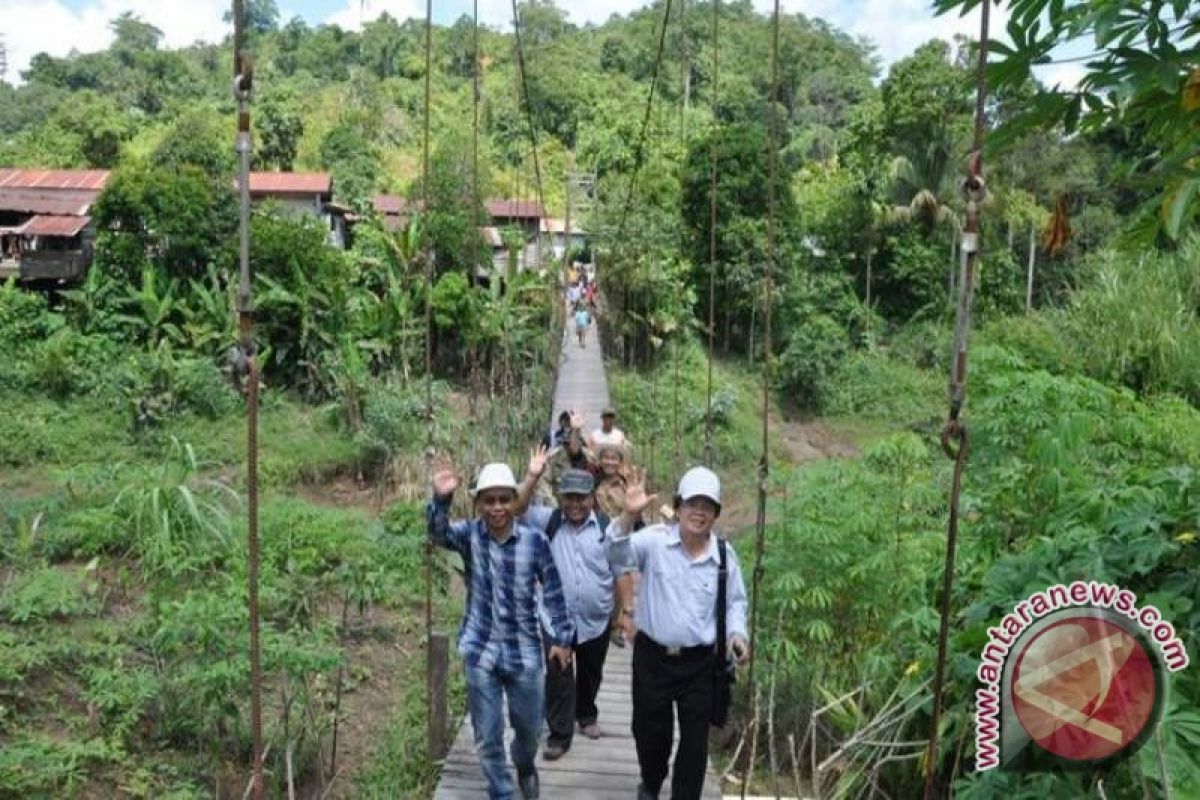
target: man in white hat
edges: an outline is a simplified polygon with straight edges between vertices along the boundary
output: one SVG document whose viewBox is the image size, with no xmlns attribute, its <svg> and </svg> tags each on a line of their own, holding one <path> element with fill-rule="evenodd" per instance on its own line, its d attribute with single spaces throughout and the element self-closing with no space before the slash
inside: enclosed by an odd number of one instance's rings
<svg viewBox="0 0 1200 800">
<path fill-rule="evenodd" d="M 627 486 L 624 512 L 610 524 L 609 560 L 618 576 L 634 571 L 642 574 L 635 603 L 627 584 L 617 584 L 626 639 L 633 641 L 633 728 L 640 769 L 639 800 L 657 798 L 668 771 L 673 735 L 674 713 L 677 709 L 680 727 L 670 793 L 673 800 L 699 800 L 706 774 L 708 730 L 724 669 L 719 655 L 724 649 L 740 663 L 747 659 L 747 598 L 736 553 L 713 533 L 721 507 L 720 480 L 710 469 L 696 466 L 682 476 L 674 502 L 676 521 L 652 525 L 629 535 L 640 514 L 658 498 L 646 493 L 644 471 Z M 718 599 L 723 593 L 726 601 L 718 619 Z M 725 572 L 724 593 L 718 587 L 723 568 Z M 717 642 L 721 628 L 727 641 Z"/>
<path fill-rule="evenodd" d="M 543 533 L 515 522 L 513 511 L 518 487 L 511 469 L 503 463 L 488 464 L 480 471 L 473 494 L 477 518 L 450 522 L 448 509 L 460 481 L 448 462 L 438 467 L 433 478 L 433 498 L 427 509 L 428 534 L 432 541 L 463 556 L 469 594 L 459 634 L 458 650 L 464 662 L 474 740 L 491 799 L 509 800 L 515 796 L 504 753 L 503 698 L 507 696 L 508 714 L 515 734 L 510 749 L 523 799 L 539 797 L 539 781 L 535 763 L 544 702 L 543 654 L 538 613 L 538 599 L 541 595 L 554 631 L 548 654 L 549 661 L 564 669 L 570 666 L 574 628 L 566 607 L 561 582 L 548 539 Z"/>
</svg>

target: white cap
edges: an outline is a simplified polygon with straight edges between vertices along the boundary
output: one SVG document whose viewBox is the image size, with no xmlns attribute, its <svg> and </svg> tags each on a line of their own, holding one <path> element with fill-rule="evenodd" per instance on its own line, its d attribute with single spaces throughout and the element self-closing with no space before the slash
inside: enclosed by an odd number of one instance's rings
<svg viewBox="0 0 1200 800">
<path fill-rule="evenodd" d="M 481 469 L 473 492 L 473 496 L 487 489 L 502 488 L 517 491 L 517 483 L 510 467 L 503 463 L 489 463 Z"/>
<path fill-rule="evenodd" d="M 706 467 L 694 467 L 686 472 L 680 480 L 677 493 L 680 502 L 685 502 L 693 497 L 700 496 L 707 497 L 719 506 L 721 505 L 720 481 L 717 475 Z"/>
</svg>

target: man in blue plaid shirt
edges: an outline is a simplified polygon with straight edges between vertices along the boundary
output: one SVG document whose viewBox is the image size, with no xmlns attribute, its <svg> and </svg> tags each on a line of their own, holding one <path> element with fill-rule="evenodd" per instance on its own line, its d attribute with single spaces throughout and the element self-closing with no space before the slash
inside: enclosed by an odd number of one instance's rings
<svg viewBox="0 0 1200 800">
<path fill-rule="evenodd" d="M 459 553 L 464 558 L 468 595 L 457 646 L 465 664 L 469 711 L 476 745 L 490 798 L 501 800 L 513 799 L 513 787 L 504 755 L 503 703 L 505 695 L 514 732 L 511 753 L 523 799 L 539 797 L 539 782 L 535 764 L 544 703 L 544 669 L 538 609 L 539 595 L 543 600 L 555 632 L 548 658 L 565 670 L 570 664 L 574 633 L 548 539 L 542 532 L 515 523 L 513 511 L 518 487 L 510 467 L 496 462 L 481 469 L 474 493 L 476 519 L 449 521 L 449 506 L 460 481 L 449 464 L 442 464 L 433 477 L 433 498 L 427 510 L 428 534 L 434 543 Z"/>
</svg>

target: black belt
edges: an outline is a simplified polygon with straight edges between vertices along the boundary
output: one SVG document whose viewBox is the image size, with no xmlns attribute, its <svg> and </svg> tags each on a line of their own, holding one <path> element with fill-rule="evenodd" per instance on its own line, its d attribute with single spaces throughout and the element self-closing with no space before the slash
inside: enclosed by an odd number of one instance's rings
<svg viewBox="0 0 1200 800">
<path fill-rule="evenodd" d="M 663 657 L 694 660 L 703 657 L 712 657 L 715 653 L 715 646 L 711 644 L 686 647 L 672 646 L 668 647 L 660 644 L 640 630 L 637 635 L 637 640 L 653 650 Z"/>
</svg>

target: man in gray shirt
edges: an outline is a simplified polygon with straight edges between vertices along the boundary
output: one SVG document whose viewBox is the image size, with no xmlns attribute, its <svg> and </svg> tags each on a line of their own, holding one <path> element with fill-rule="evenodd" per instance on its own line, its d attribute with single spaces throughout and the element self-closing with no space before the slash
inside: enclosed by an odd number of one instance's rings
<svg viewBox="0 0 1200 800">
<path fill-rule="evenodd" d="M 557 487 L 559 509 L 553 510 L 544 506 L 530 506 L 519 520 L 522 524 L 543 532 L 549 537 L 554 560 L 560 574 L 568 614 L 574 625 L 574 663 L 563 666 L 548 663 L 545 680 L 546 717 L 550 733 L 541 753 L 546 760 L 558 759 L 570 748 L 577 723 L 582 735 L 593 739 L 601 737 L 596 699 L 609 646 L 609 624 L 612 616 L 614 577 L 608 560 L 606 531 L 609 519 L 594 511 L 594 479 L 588 471 L 570 468 L 562 474 Z M 546 608 L 541 616 L 547 642 L 553 642 L 555 631 Z M 543 469 L 544 460 L 537 451 L 530 464 L 531 478 Z"/>
<path fill-rule="evenodd" d="M 629 592 L 621 589 L 622 623 L 627 639 L 633 642 L 633 717 L 632 724 L 641 775 L 638 800 L 655 799 L 667 775 L 673 736 L 674 710 L 678 711 L 680 734 L 671 783 L 672 800 L 698 800 L 702 793 L 707 763 L 707 740 L 717 666 L 716 657 L 718 582 L 721 546 L 726 550 L 727 563 L 725 623 L 728 649 L 739 662 L 747 660 L 747 598 L 736 554 L 713 534 L 721 506 L 720 481 L 712 471 L 699 466 L 683 474 L 675 498 L 676 522 L 652 525 L 630 535 L 635 520 L 657 497 L 646 493 L 644 472 L 627 486 L 624 513 L 610 524 L 609 560 L 616 574 L 642 573 L 635 604 Z"/>
</svg>

